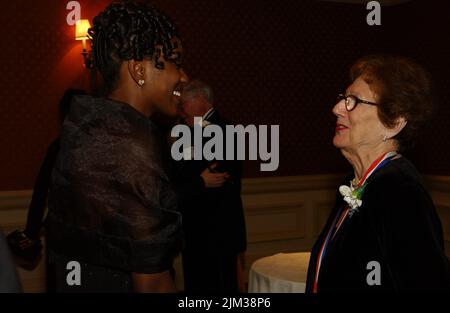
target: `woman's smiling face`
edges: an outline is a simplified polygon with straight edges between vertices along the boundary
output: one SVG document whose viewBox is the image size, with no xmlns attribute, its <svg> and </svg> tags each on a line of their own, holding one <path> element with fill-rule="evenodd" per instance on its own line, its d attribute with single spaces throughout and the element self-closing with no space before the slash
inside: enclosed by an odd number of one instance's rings
<svg viewBox="0 0 450 313">
<path fill-rule="evenodd" d="M 183 52 L 180 40 L 176 38 L 173 38 L 175 49 L 173 50 L 169 60 L 164 60 L 164 57 L 161 55 L 158 61 L 164 63 L 164 69 L 159 69 L 155 67 L 154 62 L 148 62 L 146 65 L 146 72 L 148 75 L 144 87 L 147 88 L 146 93 L 149 104 L 156 111 L 168 116 L 175 116 L 177 113 L 183 84 L 188 83 L 188 77 L 182 67 L 182 61 L 181 61 Z"/>
<path fill-rule="evenodd" d="M 335 135 L 333 139 L 333 143 L 336 148 L 353 151 L 357 151 L 361 148 L 373 146 L 377 145 L 382 141 L 387 129 L 379 119 L 377 106 L 363 103 L 359 103 L 352 111 L 347 111 L 344 99 L 337 102 L 332 111 L 337 118 L 336 124 Z M 376 103 L 379 98 L 360 75 L 347 89 L 345 96 L 353 95 L 359 99 Z"/>
</svg>

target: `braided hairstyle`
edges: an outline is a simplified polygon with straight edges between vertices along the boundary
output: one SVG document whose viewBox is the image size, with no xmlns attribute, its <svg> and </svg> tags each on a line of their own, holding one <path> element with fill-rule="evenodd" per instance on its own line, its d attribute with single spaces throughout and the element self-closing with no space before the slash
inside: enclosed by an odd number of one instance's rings
<svg viewBox="0 0 450 313">
<path fill-rule="evenodd" d="M 103 77 L 105 92 L 109 93 L 114 89 L 119 78 L 119 72 L 122 61 L 131 60 L 142 61 L 145 57 L 155 61 L 155 68 L 164 69 L 164 63 L 160 59 L 161 55 L 167 61 L 174 62 L 177 66 L 181 66 L 181 55 L 177 54 L 173 58 L 173 50 L 177 48 L 177 42 L 171 39 L 179 37 L 175 27 L 167 15 L 145 2 L 121 0 L 113 2 L 102 12 L 93 19 L 93 27 L 88 32 L 91 38 L 92 48 L 95 67 L 99 70 Z"/>
</svg>

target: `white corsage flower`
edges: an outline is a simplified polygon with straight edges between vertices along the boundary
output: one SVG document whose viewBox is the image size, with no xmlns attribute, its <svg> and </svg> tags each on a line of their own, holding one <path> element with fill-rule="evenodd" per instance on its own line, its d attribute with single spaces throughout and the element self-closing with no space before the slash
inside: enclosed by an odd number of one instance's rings
<svg viewBox="0 0 450 313">
<path fill-rule="evenodd" d="M 348 203 L 350 209 L 349 213 L 353 214 L 354 212 L 358 211 L 359 207 L 361 207 L 363 201 L 358 198 L 358 194 L 355 190 L 348 186 L 344 185 L 343 185 L 339 187 L 339 191 L 344 198 L 344 201 Z"/>
</svg>

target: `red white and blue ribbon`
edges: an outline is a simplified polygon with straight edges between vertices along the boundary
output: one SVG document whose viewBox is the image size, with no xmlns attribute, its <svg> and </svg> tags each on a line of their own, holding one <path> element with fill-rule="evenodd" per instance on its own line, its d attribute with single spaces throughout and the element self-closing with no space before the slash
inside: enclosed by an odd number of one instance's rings
<svg viewBox="0 0 450 313">
<path fill-rule="evenodd" d="M 396 156 L 400 156 L 396 151 L 392 151 L 382 155 L 381 157 L 374 161 L 366 172 L 363 176 L 357 187 L 358 188 L 364 185 L 368 178 L 379 169 L 385 165 Z"/>
<path fill-rule="evenodd" d="M 318 284 L 318 280 L 321 266 L 329 243 L 333 239 L 348 215 L 349 211 L 348 205 L 340 209 L 336 216 L 320 249 L 317 258 L 313 289 L 313 293 L 317 293 Z M 396 152 L 392 151 L 384 154 L 373 162 L 363 176 L 361 180 L 356 188 L 360 188 L 363 187 L 369 177 L 374 173 L 385 165 L 391 160 L 401 155 Z"/>
</svg>

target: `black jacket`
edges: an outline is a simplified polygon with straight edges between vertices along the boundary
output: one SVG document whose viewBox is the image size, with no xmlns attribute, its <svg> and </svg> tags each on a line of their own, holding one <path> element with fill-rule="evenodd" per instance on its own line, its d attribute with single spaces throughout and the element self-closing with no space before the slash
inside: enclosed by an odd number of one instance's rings
<svg viewBox="0 0 450 313">
<path fill-rule="evenodd" d="M 246 231 L 241 194 L 242 161 L 209 161 L 204 160 L 182 160 L 175 163 L 177 187 L 179 198 L 179 205 L 183 218 L 183 228 L 186 240 L 186 249 L 200 250 L 205 249 L 216 249 L 237 254 L 246 250 Z M 204 169 L 215 162 L 219 163 L 217 169 L 221 172 L 228 172 L 232 178 L 220 188 L 206 188 L 200 175 Z M 224 133 L 224 143 L 225 141 L 225 122 L 216 110 L 208 117 L 207 121 L 221 127 Z M 226 155 L 226 150 L 224 146 L 224 159 Z M 204 145 L 208 138 L 203 138 Z"/>
<path fill-rule="evenodd" d="M 430 290 L 443 290 L 450 291 L 450 270 L 449 263 L 444 251 L 444 244 L 442 227 L 431 198 L 424 187 L 420 177 L 413 165 L 406 158 L 402 157 L 392 161 L 369 177 L 362 199 L 362 205 L 352 217 L 347 217 L 329 247 L 323 260 L 318 281 L 318 292 L 345 292 L 352 291 L 375 292 L 396 292 Z M 309 266 L 306 291 L 312 293 L 318 252 L 337 213 L 344 204 L 343 197 L 338 193 L 335 206 L 324 228 L 312 250 Z M 366 280 L 373 267 L 366 267 L 371 260 L 380 263 L 381 285 L 370 286 Z M 344 183 L 348 185 L 353 176 L 348 176 Z"/>
</svg>

